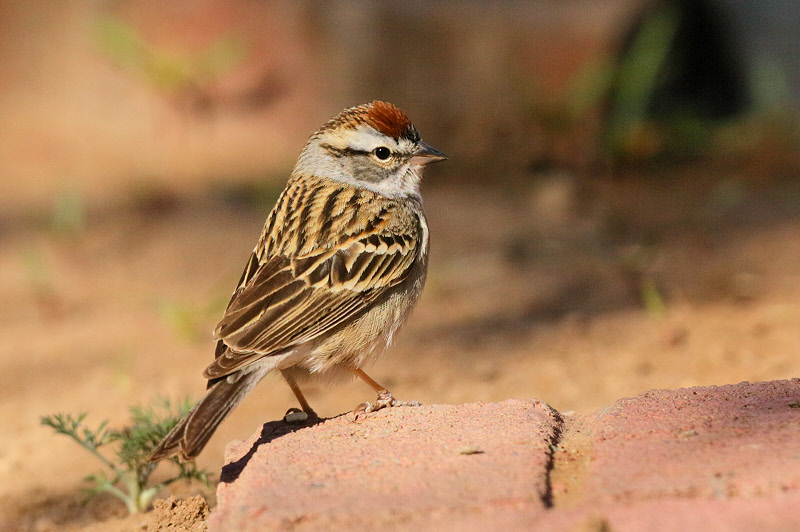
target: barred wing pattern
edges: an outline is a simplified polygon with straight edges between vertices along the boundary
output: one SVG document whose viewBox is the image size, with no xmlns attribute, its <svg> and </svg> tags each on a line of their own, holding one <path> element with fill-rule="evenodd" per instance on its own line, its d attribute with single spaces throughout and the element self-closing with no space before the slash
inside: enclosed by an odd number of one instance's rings
<svg viewBox="0 0 800 532">
<path fill-rule="evenodd" d="M 215 331 L 215 335 L 228 349 L 218 349 L 218 358 L 203 372 L 206 378 L 215 379 L 229 374 L 262 357 L 280 353 L 294 346 L 317 339 L 350 323 L 364 313 L 393 287 L 405 280 L 419 252 L 420 222 L 399 224 L 405 231 L 399 232 L 393 216 L 404 217 L 405 213 L 396 213 L 397 205 L 386 205 L 366 217 L 363 211 L 358 213 L 358 222 L 352 224 L 353 233 L 341 235 L 333 245 L 317 241 L 312 234 L 292 234 L 284 240 L 267 238 L 263 261 L 259 260 L 257 247 L 243 275 L 241 285 L 234 295 L 223 318 Z M 285 242 L 301 242 L 303 252 L 312 247 L 311 251 L 293 257 Z M 294 230 L 309 233 L 313 225 L 299 216 Z M 328 194 L 328 204 L 331 192 L 320 189 L 318 194 Z M 276 248 L 282 248 L 280 254 L 269 254 Z M 274 211 L 267 224 L 278 215 Z M 271 234 L 266 227 L 264 236 Z"/>
</svg>

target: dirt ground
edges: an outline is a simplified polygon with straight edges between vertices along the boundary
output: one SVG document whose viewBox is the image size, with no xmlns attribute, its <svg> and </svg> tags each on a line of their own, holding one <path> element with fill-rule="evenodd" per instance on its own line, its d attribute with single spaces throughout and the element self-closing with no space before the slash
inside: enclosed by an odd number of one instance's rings
<svg viewBox="0 0 800 532">
<path fill-rule="evenodd" d="M 778 168 L 762 179 L 751 179 L 753 167 L 730 162 L 631 172 L 620 177 L 584 180 L 567 173 L 542 173 L 501 189 L 488 186 L 453 186 L 454 178 L 425 185 L 424 194 L 433 239 L 428 286 L 416 313 L 389 353 L 372 369 L 371 375 L 403 399 L 452 404 L 513 398 L 539 398 L 561 411 L 590 412 L 648 389 L 800 377 L 800 184 Z M 125 507 L 109 496 L 79 505 L 83 477 L 98 470 L 100 465 L 76 444 L 38 424 L 41 414 L 88 411 L 90 424 L 109 418 L 113 427 L 125 423 L 129 405 L 146 403 L 158 395 L 199 397 L 205 386 L 200 374 L 214 354 L 210 335 L 260 231 L 270 205 L 235 194 L 202 193 L 191 199 L 159 195 L 125 207 L 90 210 L 85 226 L 76 234 L 61 234 L 30 218 L 4 219 L 0 231 L 0 313 L 4 339 L 0 351 L 0 471 L 0 530 L 137 530 L 149 519 L 142 516 L 124 519 Z M 295 402 L 291 390 L 277 378 L 268 377 L 223 424 L 199 459 L 200 465 L 218 473 L 227 441 L 247 438 L 262 422 L 280 418 Z M 307 397 L 321 416 L 337 415 L 372 397 L 371 389 L 359 382 L 307 391 Z M 213 493 L 191 483 L 166 492 L 182 497 L 204 494 L 213 508 Z"/>
</svg>

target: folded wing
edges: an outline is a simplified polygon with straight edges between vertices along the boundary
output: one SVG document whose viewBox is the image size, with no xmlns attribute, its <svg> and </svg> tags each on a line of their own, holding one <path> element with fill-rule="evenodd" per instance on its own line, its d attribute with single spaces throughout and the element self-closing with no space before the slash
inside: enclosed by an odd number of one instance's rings
<svg viewBox="0 0 800 532">
<path fill-rule="evenodd" d="M 204 372 L 206 378 L 215 379 L 229 374 L 262 357 L 280 353 L 294 346 L 322 337 L 357 319 L 392 288 L 406 279 L 418 253 L 418 241 L 412 230 L 402 233 L 385 231 L 385 224 L 367 224 L 367 230 L 340 238 L 336 245 L 297 257 L 274 255 L 261 261 L 254 255 L 243 274 L 241 286 L 234 295 L 223 318 L 215 330 L 215 336 L 227 346 Z"/>
</svg>

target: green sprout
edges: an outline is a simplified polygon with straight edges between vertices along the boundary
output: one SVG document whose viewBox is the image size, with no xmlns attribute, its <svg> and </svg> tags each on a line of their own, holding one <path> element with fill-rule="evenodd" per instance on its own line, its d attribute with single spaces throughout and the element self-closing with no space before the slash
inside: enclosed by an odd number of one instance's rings
<svg viewBox="0 0 800 532">
<path fill-rule="evenodd" d="M 667 311 L 667 303 L 658 283 L 655 266 L 658 259 L 659 251 L 656 244 L 638 244 L 625 248 L 620 255 L 620 264 L 621 270 L 638 294 L 642 305 L 649 315 L 659 318 L 665 315 Z"/>
<path fill-rule="evenodd" d="M 159 463 L 148 462 L 148 458 L 155 447 L 190 409 L 193 402 L 185 400 L 178 405 L 177 413 L 173 413 L 171 402 L 167 399 L 158 399 L 158 408 L 138 406 L 130 407 L 131 424 L 121 430 L 107 429 L 108 421 L 104 421 L 95 429 L 87 427 L 83 422 L 87 414 L 82 413 L 75 417 L 71 414 L 61 413 L 41 417 L 41 423 L 52 428 L 58 433 L 68 436 L 102 462 L 107 469 L 84 478 L 93 485 L 85 490 L 88 497 L 104 492 L 110 493 L 124 502 L 131 515 L 147 510 L 156 494 L 165 487 L 180 479 L 196 479 L 209 486 L 209 472 L 197 468 L 195 461 L 181 462 L 176 456 L 166 459 L 178 467 L 177 475 L 152 486 L 149 485 L 149 478 Z M 113 447 L 113 459 L 102 453 L 100 449 L 107 446 Z"/>
<path fill-rule="evenodd" d="M 665 315 L 667 310 L 667 306 L 655 279 L 652 275 L 646 275 L 642 277 L 640 284 L 640 296 L 644 307 L 648 314 L 655 317 L 661 317 Z"/>
</svg>

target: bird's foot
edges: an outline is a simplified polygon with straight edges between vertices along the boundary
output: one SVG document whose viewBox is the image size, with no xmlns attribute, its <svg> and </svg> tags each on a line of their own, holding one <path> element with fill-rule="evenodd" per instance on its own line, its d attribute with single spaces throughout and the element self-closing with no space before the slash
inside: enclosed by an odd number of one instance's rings
<svg viewBox="0 0 800 532">
<path fill-rule="evenodd" d="M 318 418 L 314 411 L 307 412 L 297 408 L 290 408 L 286 413 L 283 418 L 283 422 L 290 424 L 299 424 L 304 423 L 310 419 Z"/>
<path fill-rule="evenodd" d="M 391 407 L 414 406 L 419 406 L 422 404 L 418 401 L 402 401 L 395 398 L 393 396 L 390 392 L 386 391 L 379 394 L 377 400 L 374 402 L 366 402 L 357 406 L 353 411 L 354 420 L 357 420 L 360 415 L 377 411 L 384 408 Z"/>
</svg>

